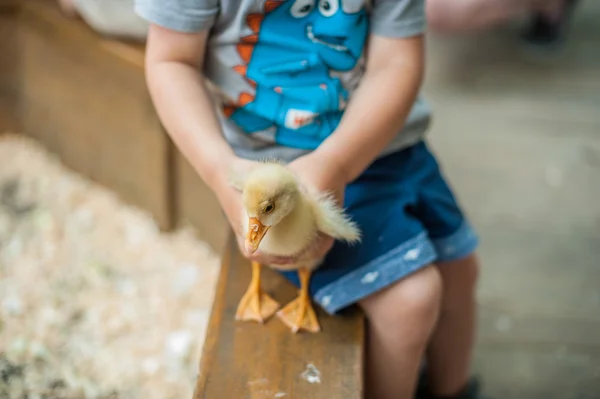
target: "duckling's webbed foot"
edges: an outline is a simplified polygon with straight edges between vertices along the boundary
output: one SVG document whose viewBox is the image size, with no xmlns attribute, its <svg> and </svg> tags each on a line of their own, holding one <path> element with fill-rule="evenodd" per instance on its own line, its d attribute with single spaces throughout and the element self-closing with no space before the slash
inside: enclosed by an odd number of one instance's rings
<svg viewBox="0 0 600 399">
<path fill-rule="evenodd" d="M 302 268 L 298 272 L 301 283 L 301 289 L 298 297 L 283 308 L 283 309 L 276 314 L 287 326 L 291 328 L 292 332 L 295 333 L 302 329 L 314 333 L 320 332 L 320 326 L 314 310 L 311 303 L 308 291 L 309 282 L 311 274 L 310 270 Z"/>
<path fill-rule="evenodd" d="M 261 290 L 260 280 L 261 264 L 252 261 L 252 279 L 247 291 L 242 298 L 238 306 L 236 314 L 236 320 L 249 321 L 255 321 L 262 323 L 273 315 L 280 308 L 280 304 L 273 299 Z"/>
</svg>

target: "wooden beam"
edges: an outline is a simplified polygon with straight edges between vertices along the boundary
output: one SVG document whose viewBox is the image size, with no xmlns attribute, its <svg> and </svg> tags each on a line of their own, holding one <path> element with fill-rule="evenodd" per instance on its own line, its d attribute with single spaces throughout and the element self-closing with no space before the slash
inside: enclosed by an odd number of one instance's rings
<svg viewBox="0 0 600 399">
<path fill-rule="evenodd" d="M 17 0 L 0 0 L 0 13 L 13 13 L 17 11 L 19 7 L 19 1 Z"/>
<path fill-rule="evenodd" d="M 20 86 L 20 68 L 18 34 L 18 3 L 13 0 L 0 0 L 0 134 L 6 131 L 18 131 L 20 127 L 17 115 L 18 113 Z"/>
<path fill-rule="evenodd" d="M 246 398 L 251 399 L 268 398 L 363 399 L 364 318 L 360 311 L 351 311 L 342 316 L 329 317 L 316 305 L 316 309 L 323 331 L 317 334 L 300 333 L 295 335 L 276 318 L 269 319 L 264 325 L 235 321 L 234 317 L 237 306 L 250 281 L 251 269 L 249 264 L 240 254 L 234 241 L 229 239 L 223 258 L 223 262 L 200 366 L 200 372 L 195 392 L 194 399 Z M 263 281 L 263 288 L 277 300 L 284 304 L 296 297 L 296 289 L 277 273 L 265 267 Z"/>
<path fill-rule="evenodd" d="M 200 178 L 193 168 L 180 152 L 175 149 L 174 160 L 174 182 L 173 186 L 175 191 L 174 202 L 175 219 L 182 224 L 190 224 L 198 231 L 198 236 L 208 243 L 217 253 L 222 253 L 225 248 L 229 226 L 216 197 L 213 193 Z"/>
<path fill-rule="evenodd" d="M 23 85 L 20 117 L 25 132 L 39 140 L 71 168 L 117 192 L 123 200 L 151 212 L 162 229 L 170 229 L 174 225 L 170 182 L 173 174 L 172 168 L 173 145 L 163 130 L 147 91 L 143 68 L 144 46 L 117 42 L 112 44 L 89 28 L 83 21 L 66 19 L 60 12 L 55 1 L 29 0 L 23 6 L 20 21 Z"/>
</svg>

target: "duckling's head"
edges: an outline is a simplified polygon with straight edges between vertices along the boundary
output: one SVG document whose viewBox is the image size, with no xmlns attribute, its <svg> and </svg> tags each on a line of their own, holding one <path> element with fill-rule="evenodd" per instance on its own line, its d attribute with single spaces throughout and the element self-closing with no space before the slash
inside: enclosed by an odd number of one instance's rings
<svg viewBox="0 0 600 399">
<path fill-rule="evenodd" d="M 283 165 L 271 163 L 265 163 L 255 168 L 246 176 L 242 192 L 243 205 L 248 217 L 248 230 L 246 234 L 246 248 L 249 253 L 254 253 L 267 232 L 271 227 L 276 225 L 292 212 L 299 199 L 299 187 L 295 176 Z"/>
</svg>

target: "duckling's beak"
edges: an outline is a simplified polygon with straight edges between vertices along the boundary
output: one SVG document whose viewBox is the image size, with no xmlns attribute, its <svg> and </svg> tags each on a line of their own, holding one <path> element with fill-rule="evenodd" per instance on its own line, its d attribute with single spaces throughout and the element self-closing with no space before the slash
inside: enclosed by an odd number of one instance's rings
<svg viewBox="0 0 600 399">
<path fill-rule="evenodd" d="M 259 245 L 269 228 L 270 227 L 264 225 L 256 218 L 249 218 L 248 231 L 245 242 L 245 247 L 247 251 L 251 254 L 255 253 L 258 249 Z"/>
</svg>

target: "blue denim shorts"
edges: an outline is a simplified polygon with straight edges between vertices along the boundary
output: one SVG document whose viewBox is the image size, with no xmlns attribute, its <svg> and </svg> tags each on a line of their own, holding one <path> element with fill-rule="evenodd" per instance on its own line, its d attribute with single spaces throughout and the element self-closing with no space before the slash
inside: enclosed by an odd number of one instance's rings
<svg viewBox="0 0 600 399">
<path fill-rule="evenodd" d="M 423 141 L 410 147 L 378 159 L 355 181 L 346 187 L 345 206 L 350 216 L 360 226 L 363 236 L 362 243 L 351 245 L 336 241 L 321 267 L 316 270 L 311 278 L 310 291 L 313 298 L 327 313 L 334 314 L 368 296 L 398 281 L 431 263 L 455 260 L 465 257 L 477 249 L 478 239 L 475 232 L 465 217 L 443 176 L 434 156 Z M 298 287 L 299 283 L 297 272 L 281 272 L 284 276 Z"/>
</svg>

